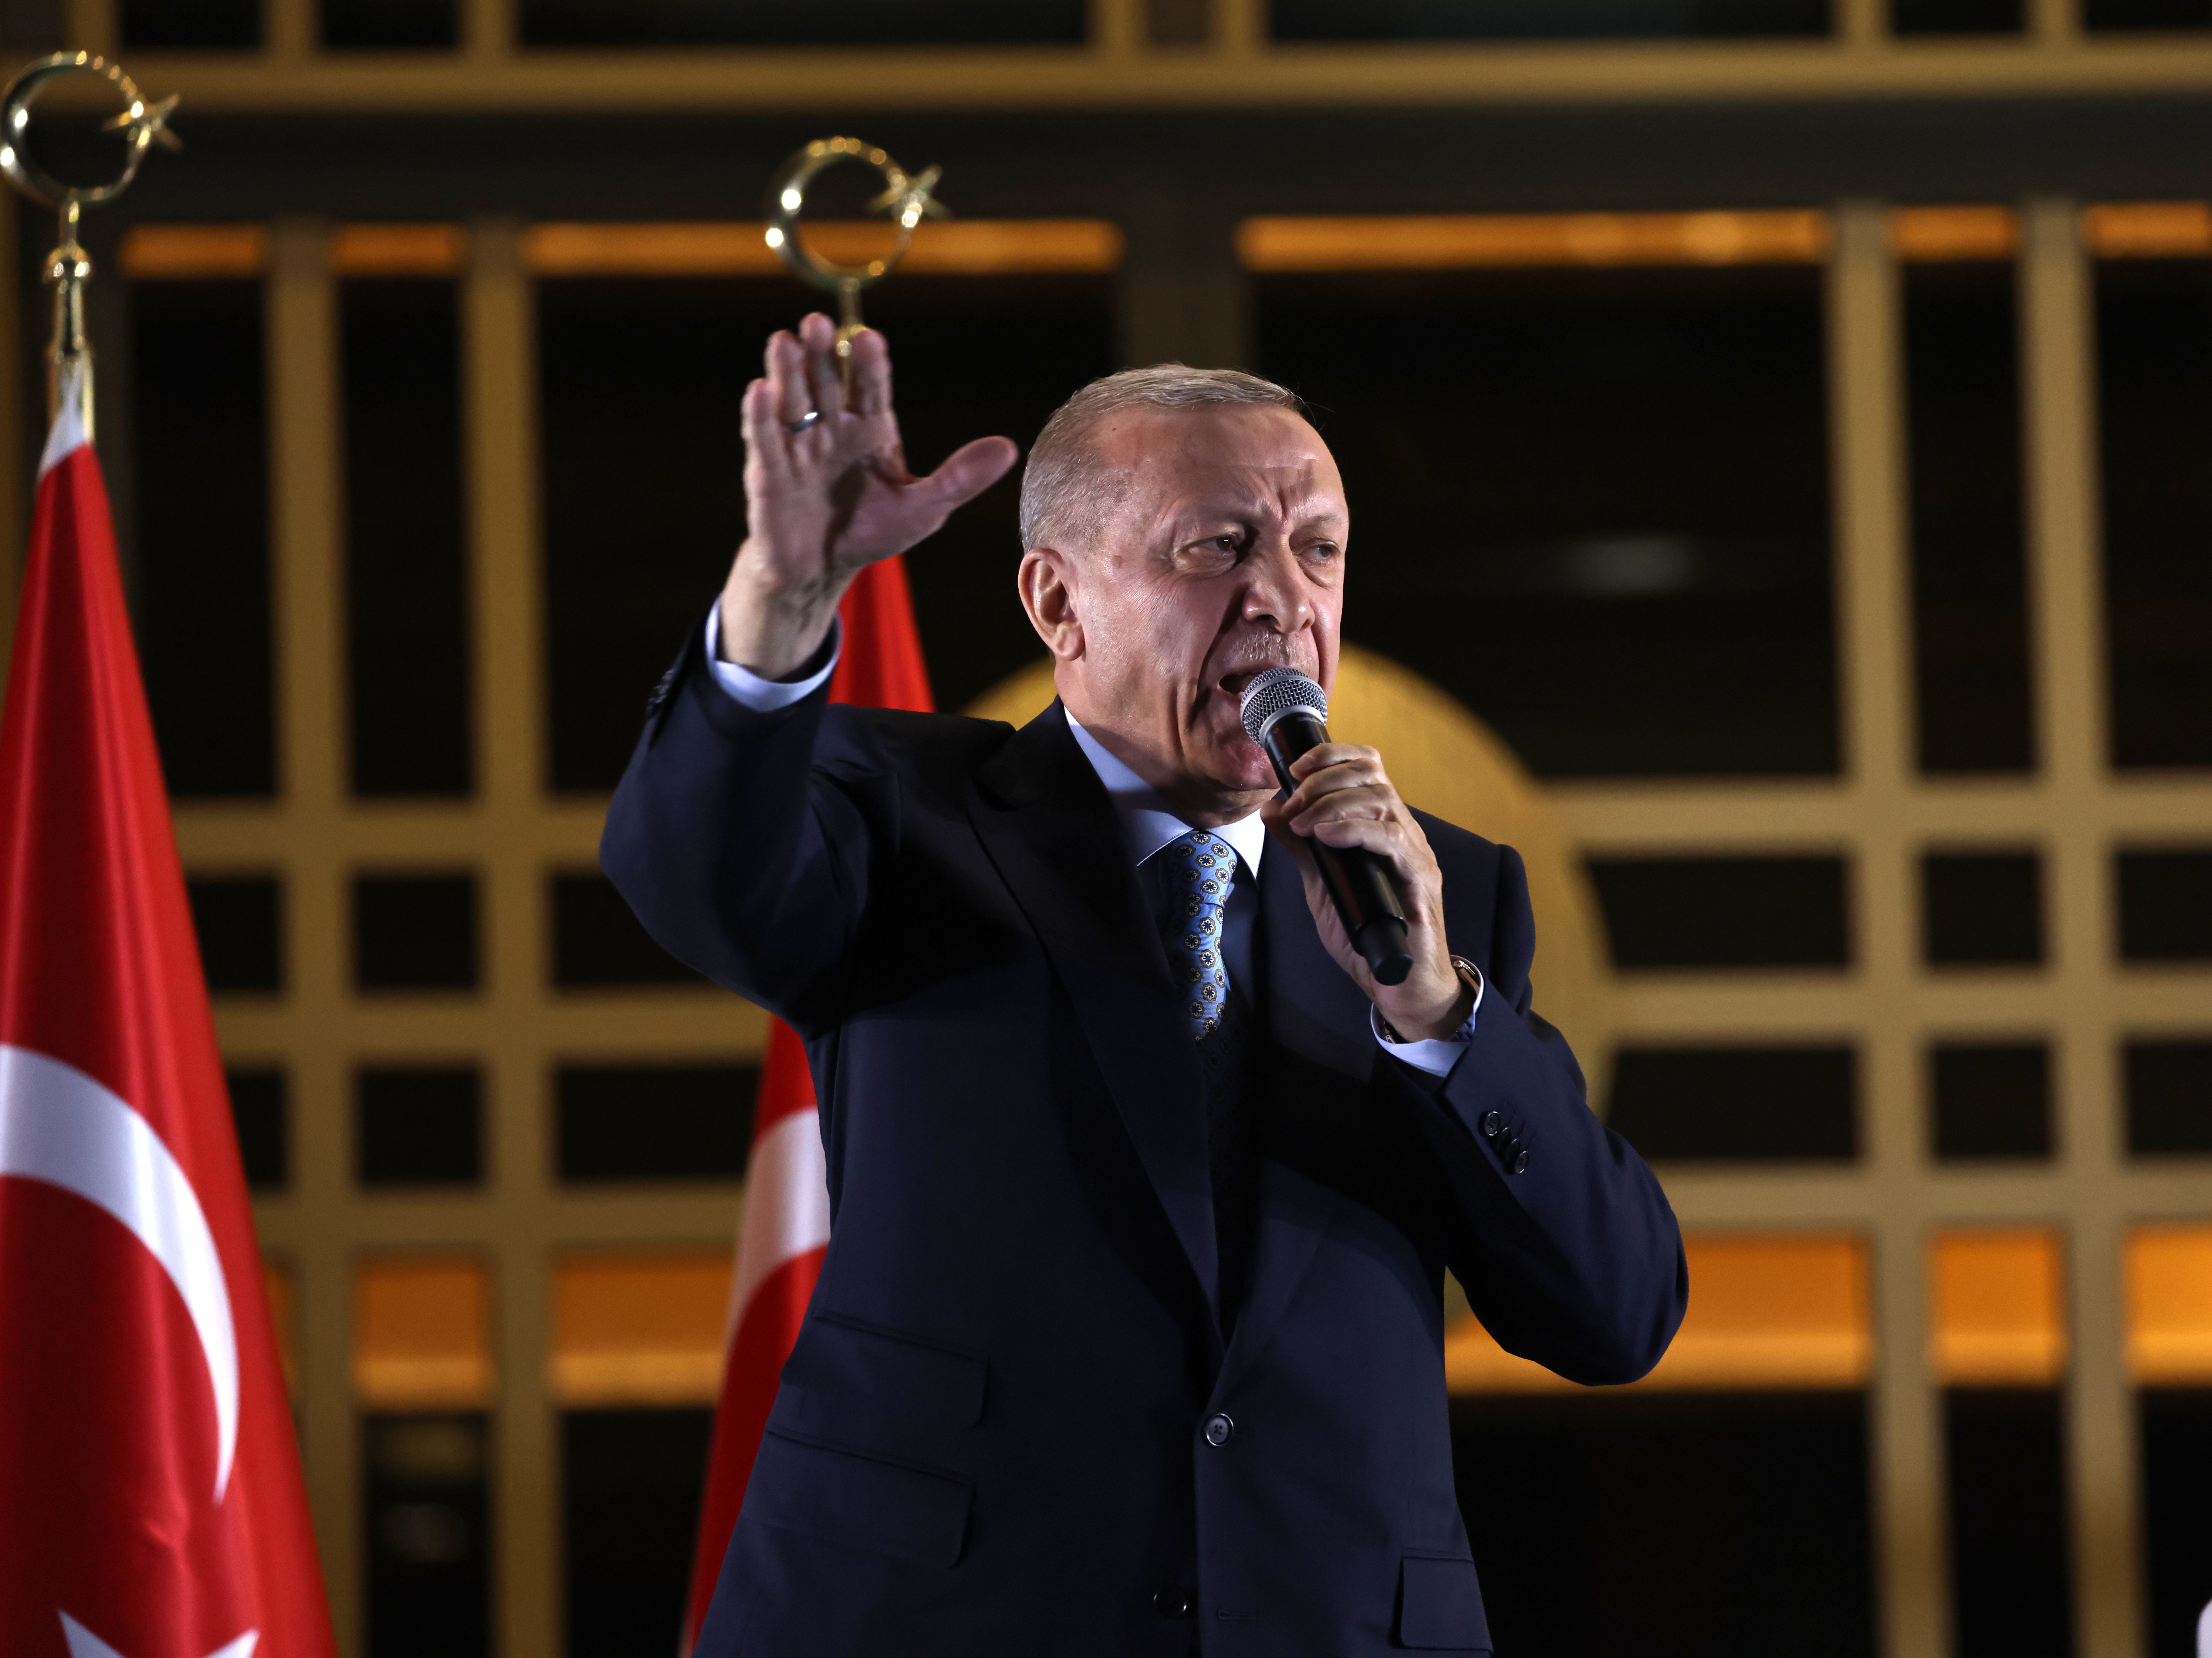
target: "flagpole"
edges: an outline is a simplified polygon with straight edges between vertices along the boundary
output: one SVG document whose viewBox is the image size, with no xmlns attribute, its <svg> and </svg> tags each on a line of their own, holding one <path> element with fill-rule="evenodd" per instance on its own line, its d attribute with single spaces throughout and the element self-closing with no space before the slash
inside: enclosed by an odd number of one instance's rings
<svg viewBox="0 0 2212 1658">
<path fill-rule="evenodd" d="M 43 281 L 53 289 L 53 318 L 47 357 L 47 406 L 50 426 L 62 420 L 65 403 L 74 400 L 76 420 L 88 443 L 95 437 L 92 354 L 84 324 L 84 292 L 93 271 L 92 261 L 76 240 L 82 207 L 71 199 L 60 209 L 60 242 L 49 257 Z"/>
<path fill-rule="evenodd" d="M 94 434 L 92 355 L 85 328 L 83 299 L 94 265 L 77 239 L 82 209 L 112 201 L 132 183 L 149 147 L 181 148 L 166 124 L 178 100 L 174 96 L 149 106 L 122 67 L 87 52 L 54 53 L 24 68 L 0 94 L 0 170 L 21 194 L 58 214 L 58 244 L 47 261 L 44 281 L 54 289 L 53 319 L 48 353 L 48 412 L 51 423 L 60 424 L 65 411 L 73 412 L 86 442 Z M 29 156 L 26 141 L 33 98 L 47 83 L 62 76 L 82 73 L 105 79 L 120 94 L 125 107 L 101 127 L 125 134 L 125 165 L 117 177 L 103 185 L 72 186 L 51 175 Z"/>
</svg>

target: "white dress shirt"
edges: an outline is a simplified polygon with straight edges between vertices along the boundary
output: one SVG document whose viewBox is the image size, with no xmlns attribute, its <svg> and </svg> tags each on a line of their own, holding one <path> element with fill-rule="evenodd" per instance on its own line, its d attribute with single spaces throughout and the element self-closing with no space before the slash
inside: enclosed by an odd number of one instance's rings
<svg viewBox="0 0 2212 1658">
<path fill-rule="evenodd" d="M 1068 729 L 1106 790 L 1123 830 L 1133 864 L 1139 865 L 1191 829 L 1155 791 L 1068 714 Z M 1223 948 L 1232 987 L 1251 985 L 1252 939 L 1258 908 L 1257 872 L 1267 848 L 1267 833 L 1257 811 L 1213 830 L 1236 851 L 1247 878 L 1235 883 L 1224 909 Z M 827 660 L 817 671 L 797 681 L 770 680 L 719 657 L 719 604 L 710 609 L 706 625 L 706 657 L 718 685 L 737 702 L 757 712 L 772 712 L 797 703 L 825 683 L 834 671 L 841 644 L 840 623 L 834 624 Z M 1441 1078 L 1457 1062 L 1473 1035 L 1486 982 L 1461 1029 L 1453 1037 L 1399 1042 L 1384 1035 L 1378 1016 L 1370 1008 L 1370 1030 L 1388 1053 L 1424 1072 Z"/>
</svg>

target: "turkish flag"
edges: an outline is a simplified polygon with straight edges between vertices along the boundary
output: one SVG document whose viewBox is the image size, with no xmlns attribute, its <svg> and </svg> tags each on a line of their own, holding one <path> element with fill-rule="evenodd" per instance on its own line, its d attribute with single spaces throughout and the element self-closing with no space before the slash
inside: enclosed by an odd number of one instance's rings
<svg viewBox="0 0 2212 1658">
<path fill-rule="evenodd" d="M 332 1639 L 252 1219 L 150 721 L 120 585 L 109 503 L 70 389 L 44 455 L 0 737 L 0 1652 L 25 1658 L 335 1658 Z"/>
<path fill-rule="evenodd" d="M 713 1594 L 785 1362 L 794 1345 L 827 1249 L 830 1212 L 817 1106 L 804 1047 L 794 1030 L 773 1019 L 756 1108 L 731 1305 L 732 1316 L 681 1644 L 682 1653 L 690 1654 Z M 933 708 L 902 559 L 896 556 L 865 569 L 841 602 L 842 644 L 830 689 L 830 701 L 926 712 Z"/>
</svg>

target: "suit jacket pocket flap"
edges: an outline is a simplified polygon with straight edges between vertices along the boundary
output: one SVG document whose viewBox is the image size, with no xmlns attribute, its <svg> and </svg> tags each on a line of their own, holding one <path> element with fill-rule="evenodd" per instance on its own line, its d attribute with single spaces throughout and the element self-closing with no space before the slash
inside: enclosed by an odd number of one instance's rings
<svg viewBox="0 0 2212 1658">
<path fill-rule="evenodd" d="M 1492 1646 L 1474 1564 L 1471 1559 L 1406 1557 L 1402 1563 L 1398 1638 L 1400 1646 L 1408 1649 L 1487 1653 Z"/>
<path fill-rule="evenodd" d="M 982 1357 L 901 1333 L 833 1314 L 816 1313 L 808 1319 L 781 1375 L 786 1382 L 844 1402 L 873 1401 L 879 1411 L 923 1430 L 970 1427 L 979 1421 L 984 1409 L 987 1368 Z"/>
<path fill-rule="evenodd" d="M 763 1437 L 744 1499 L 746 1513 L 763 1521 L 829 1541 L 924 1564 L 949 1568 L 957 1562 L 963 1544 L 972 1488 L 959 1479 L 793 1439 L 770 1430 Z"/>
</svg>

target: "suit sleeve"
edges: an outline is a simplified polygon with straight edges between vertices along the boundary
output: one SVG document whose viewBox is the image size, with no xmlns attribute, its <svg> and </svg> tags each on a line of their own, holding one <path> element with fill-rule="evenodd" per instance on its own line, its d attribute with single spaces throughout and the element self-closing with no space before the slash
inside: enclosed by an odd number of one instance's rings
<svg viewBox="0 0 2212 1658">
<path fill-rule="evenodd" d="M 1636 1152 L 1589 1110 L 1583 1074 L 1563 1035 L 1533 1011 L 1528 971 L 1534 955 L 1534 925 L 1522 859 L 1508 847 L 1500 849 L 1487 988 L 1468 1048 L 1446 1077 L 1433 1078 L 1394 1062 L 1390 1067 L 1448 1181 L 1455 1213 L 1448 1255 L 1476 1314 L 1504 1348 L 1583 1383 L 1625 1383 L 1645 1375 L 1664 1353 L 1686 1309 L 1687 1276 L 1678 1225 L 1658 1181 Z"/>
<path fill-rule="evenodd" d="M 866 909 L 872 849 L 884 823 L 896 821 L 896 782 L 864 726 L 829 708 L 826 684 L 790 706 L 765 713 L 745 708 L 717 684 L 704 659 L 702 629 L 655 693 L 646 728 L 611 805 L 600 846 L 600 864 L 653 939 L 685 964 L 811 1033 L 835 1017 L 843 963 Z"/>
</svg>

